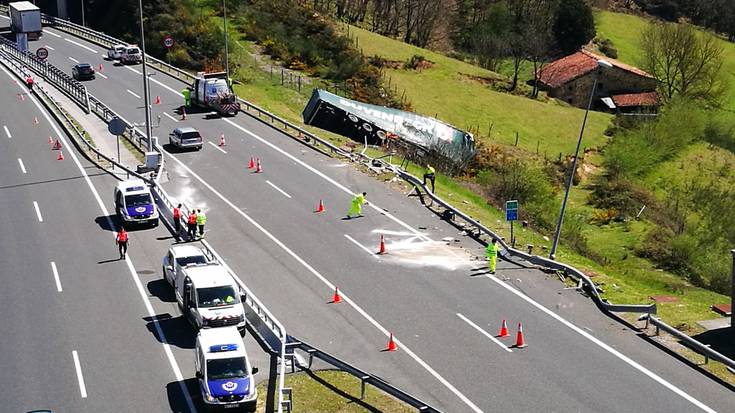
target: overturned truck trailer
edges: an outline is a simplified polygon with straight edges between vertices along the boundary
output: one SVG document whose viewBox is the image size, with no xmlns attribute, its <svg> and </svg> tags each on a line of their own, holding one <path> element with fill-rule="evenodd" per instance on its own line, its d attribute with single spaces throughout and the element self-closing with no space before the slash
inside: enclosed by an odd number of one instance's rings
<svg viewBox="0 0 735 413">
<path fill-rule="evenodd" d="M 303 112 L 304 123 L 309 124 L 348 137 L 358 142 L 366 142 L 372 145 L 382 145 L 391 144 L 403 150 L 405 155 L 420 162 L 424 160 L 436 163 L 445 163 L 446 169 L 455 171 L 463 169 L 475 155 L 474 139 L 471 134 L 455 128 L 436 119 L 422 116 L 409 112 L 360 102 L 344 98 L 323 90 L 315 89 Z"/>
</svg>

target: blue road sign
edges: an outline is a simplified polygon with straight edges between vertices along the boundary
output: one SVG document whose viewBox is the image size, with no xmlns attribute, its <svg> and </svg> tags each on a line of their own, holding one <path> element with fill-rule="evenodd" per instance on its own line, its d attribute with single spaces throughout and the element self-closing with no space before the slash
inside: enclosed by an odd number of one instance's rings
<svg viewBox="0 0 735 413">
<path fill-rule="evenodd" d="M 506 201 L 506 221 L 513 221 L 518 220 L 518 201 L 516 200 Z"/>
</svg>

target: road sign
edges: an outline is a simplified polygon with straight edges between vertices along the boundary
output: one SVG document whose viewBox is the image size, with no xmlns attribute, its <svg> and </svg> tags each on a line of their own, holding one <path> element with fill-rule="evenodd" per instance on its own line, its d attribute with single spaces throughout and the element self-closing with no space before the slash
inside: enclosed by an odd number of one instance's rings
<svg viewBox="0 0 735 413">
<path fill-rule="evenodd" d="M 165 47 L 169 49 L 175 44 L 175 43 L 174 39 L 170 36 L 165 36 L 162 42 Z"/>
<path fill-rule="evenodd" d="M 516 200 L 506 201 L 506 207 L 505 205 L 506 213 L 506 221 L 513 221 L 518 220 L 518 201 Z"/>
<path fill-rule="evenodd" d="M 41 47 L 36 50 L 36 55 L 39 59 L 43 60 L 47 59 L 48 55 L 49 54 L 47 49 L 43 47 Z"/>
<path fill-rule="evenodd" d="M 118 136 L 123 134 L 127 128 L 127 126 L 124 121 L 118 117 L 113 117 L 108 124 L 108 131 L 112 134 Z"/>
</svg>

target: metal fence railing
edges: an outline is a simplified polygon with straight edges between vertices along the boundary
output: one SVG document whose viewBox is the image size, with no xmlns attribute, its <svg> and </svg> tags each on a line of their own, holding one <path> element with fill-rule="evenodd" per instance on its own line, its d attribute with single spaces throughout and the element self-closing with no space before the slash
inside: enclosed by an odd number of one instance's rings
<svg viewBox="0 0 735 413">
<path fill-rule="evenodd" d="M 357 378 L 361 381 L 361 394 L 360 399 L 364 399 L 366 383 L 380 390 L 415 408 L 420 412 L 435 413 L 441 413 L 441 411 L 435 408 L 406 392 L 398 388 L 381 378 L 372 374 L 366 372 L 342 360 L 319 349 L 293 337 L 289 336 L 289 340 L 286 346 L 288 350 L 302 350 L 309 358 L 307 368 L 311 368 L 313 358 L 317 358 L 336 368 Z M 295 370 L 296 362 L 292 361 L 292 369 Z M 295 358 L 292 352 L 291 357 Z"/>
<path fill-rule="evenodd" d="M 659 335 L 661 329 L 667 333 L 682 341 L 685 346 L 701 354 L 705 357 L 705 365 L 712 359 L 721 362 L 731 369 L 735 370 L 735 361 L 720 353 L 714 350 L 708 346 L 694 339 L 688 335 L 667 324 L 660 319 L 649 315 L 646 320 L 646 321 L 656 327 L 656 335 Z"/>
</svg>

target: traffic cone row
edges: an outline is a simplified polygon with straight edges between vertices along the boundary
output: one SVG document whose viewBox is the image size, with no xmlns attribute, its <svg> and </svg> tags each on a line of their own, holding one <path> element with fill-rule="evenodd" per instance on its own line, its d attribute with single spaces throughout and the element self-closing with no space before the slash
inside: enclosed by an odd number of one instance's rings
<svg viewBox="0 0 735 413">
<path fill-rule="evenodd" d="M 523 332 L 522 323 L 518 322 L 518 330 L 516 336 L 516 343 L 511 347 L 518 348 L 524 348 L 528 346 L 525 340 Z M 496 337 L 501 338 L 509 337 L 510 335 L 507 327 L 506 320 L 504 319 L 501 326 L 499 333 Z"/>
</svg>

